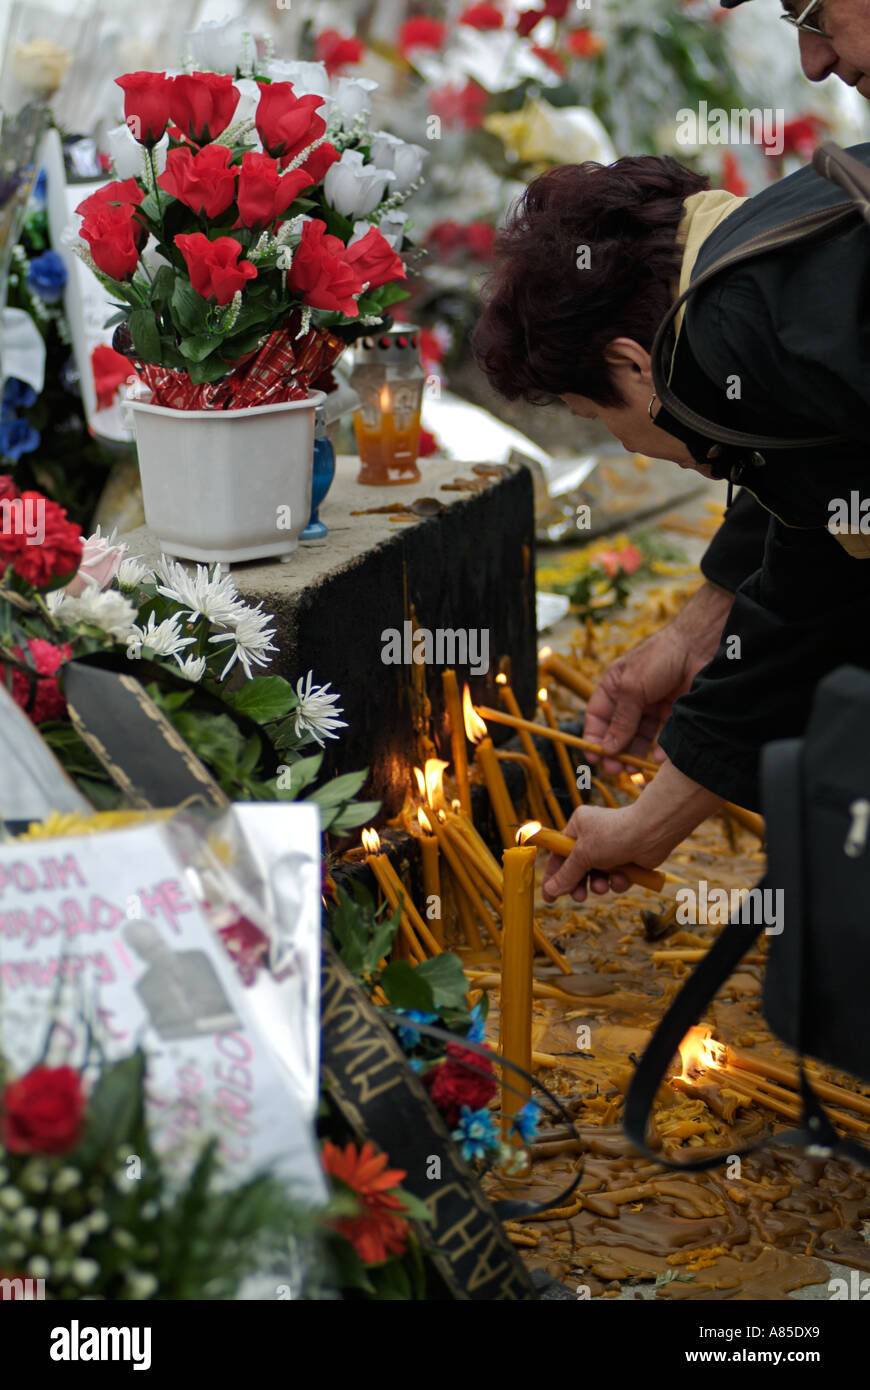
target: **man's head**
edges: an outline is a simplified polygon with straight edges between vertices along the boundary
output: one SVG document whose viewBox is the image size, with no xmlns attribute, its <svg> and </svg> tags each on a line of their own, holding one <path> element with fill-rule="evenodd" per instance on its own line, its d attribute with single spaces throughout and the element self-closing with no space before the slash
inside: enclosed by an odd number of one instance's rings
<svg viewBox="0 0 870 1390">
<path fill-rule="evenodd" d="M 798 23 L 798 37 L 801 65 L 805 74 L 811 81 L 820 82 L 833 75 L 849 86 L 855 87 L 864 98 L 870 99 L 870 0 L 781 0 L 783 16 Z M 745 0 L 720 0 L 722 6 L 731 10 Z"/>
</svg>

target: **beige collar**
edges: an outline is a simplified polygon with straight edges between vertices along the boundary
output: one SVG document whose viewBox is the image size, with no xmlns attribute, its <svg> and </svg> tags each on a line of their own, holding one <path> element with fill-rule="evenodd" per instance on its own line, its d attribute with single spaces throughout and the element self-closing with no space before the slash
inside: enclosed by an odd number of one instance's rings
<svg viewBox="0 0 870 1390">
<path fill-rule="evenodd" d="M 678 298 L 689 286 L 692 272 L 702 245 L 720 223 L 747 200 L 720 189 L 703 191 L 685 198 L 683 214 L 677 232 L 677 245 L 683 247 L 683 253 L 678 286 L 674 298 Z M 680 308 L 675 320 L 675 333 L 678 338 L 682 325 L 684 308 Z"/>
</svg>

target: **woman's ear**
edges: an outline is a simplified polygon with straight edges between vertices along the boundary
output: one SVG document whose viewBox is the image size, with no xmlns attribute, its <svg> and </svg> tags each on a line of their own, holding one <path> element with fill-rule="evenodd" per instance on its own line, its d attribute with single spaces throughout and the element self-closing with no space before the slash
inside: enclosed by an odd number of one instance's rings
<svg viewBox="0 0 870 1390">
<path fill-rule="evenodd" d="M 630 371 L 633 375 L 638 376 L 646 384 L 652 384 L 651 361 L 649 352 L 634 340 L 626 337 L 613 339 L 607 346 L 604 353 L 604 360 L 611 369 L 620 372 Z"/>
</svg>

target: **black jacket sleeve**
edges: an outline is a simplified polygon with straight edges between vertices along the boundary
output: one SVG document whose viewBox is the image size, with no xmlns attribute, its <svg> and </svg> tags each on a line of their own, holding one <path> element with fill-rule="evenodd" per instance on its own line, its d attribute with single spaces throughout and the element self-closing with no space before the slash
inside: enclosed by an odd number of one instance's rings
<svg viewBox="0 0 870 1390">
<path fill-rule="evenodd" d="M 747 492 L 741 489 L 701 560 L 701 570 L 706 579 L 732 593 L 736 592 L 744 580 L 762 566 L 765 542 L 771 515 Z"/>
<path fill-rule="evenodd" d="M 774 519 L 769 528 L 763 566 L 742 584 L 735 597 L 716 656 L 697 676 L 689 692 L 677 700 L 659 741 L 673 763 L 688 776 L 724 798 L 751 809 L 759 808 L 758 768 L 761 746 L 774 739 L 798 736 L 805 729 L 816 682 L 839 665 L 850 663 L 870 669 L 870 562 L 852 559 L 827 531 L 790 529 Z"/>
</svg>

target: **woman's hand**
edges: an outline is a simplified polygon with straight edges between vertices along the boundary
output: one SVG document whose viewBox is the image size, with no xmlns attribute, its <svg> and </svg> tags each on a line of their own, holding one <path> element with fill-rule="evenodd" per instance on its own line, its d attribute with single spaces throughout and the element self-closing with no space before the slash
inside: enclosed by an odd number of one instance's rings
<svg viewBox="0 0 870 1390">
<path fill-rule="evenodd" d="M 606 872 L 623 864 L 634 863 L 650 869 L 659 865 L 688 834 L 720 805 L 720 798 L 686 776 L 666 759 L 658 773 L 633 804 L 615 810 L 586 805 L 575 810 L 565 828 L 566 833 L 577 839 L 577 845 L 566 860 L 552 853 L 547 864 L 542 891 L 545 901 L 551 902 L 568 893 L 578 902 L 585 901 L 587 875 L 593 892 L 625 892 L 631 885 L 623 874 Z"/>
</svg>

